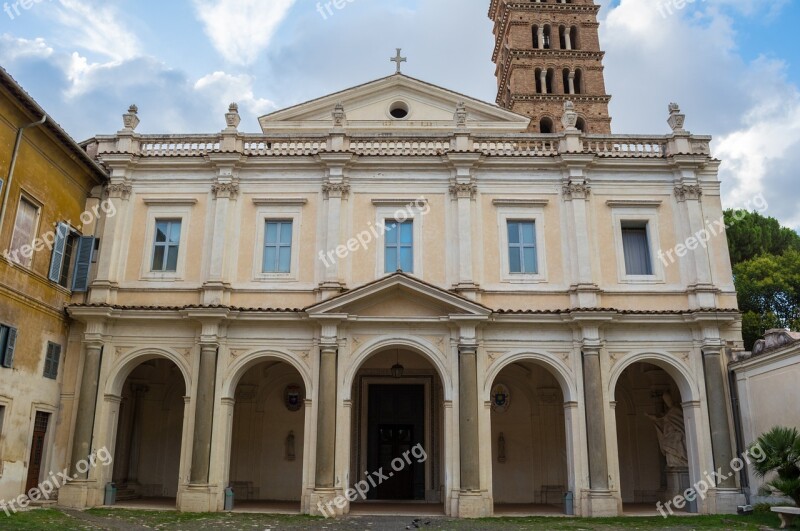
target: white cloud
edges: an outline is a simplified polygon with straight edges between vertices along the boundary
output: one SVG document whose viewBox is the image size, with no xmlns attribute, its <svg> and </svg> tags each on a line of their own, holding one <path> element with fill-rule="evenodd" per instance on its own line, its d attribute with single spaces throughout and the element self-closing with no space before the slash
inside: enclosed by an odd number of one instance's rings
<svg viewBox="0 0 800 531">
<path fill-rule="evenodd" d="M 233 75 L 218 71 L 203 77 L 195 83 L 194 89 L 220 104 L 219 113 L 226 111 L 230 103 L 235 102 L 239 104 L 240 108 L 245 109 L 258 117 L 276 108 L 275 104 L 269 100 L 255 97 L 253 89 L 253 78 L 246 75 Z"/>
<path fill-rule="evenodd" d="M 230 63 L 241 65 L 248 65 L 254 63 L 262 51 L 266 49 L 279 25 L 284 19 L 296 0 L 211 0 L 194 0 L 195 9 L 198 16 L 205 26 L 205 30 L 218 52 Z"/>
<path fill-rule="evenodd" d="M 17 38 L 7 34 L 3 34 L 0 38 L 0 61 L 4 64 L 10 63 L 20 59 L 49 58 L 55 51 L 48 45 L 44 39 L 38 38 L 31 40 L 23 38 Z"/>
<path fill-rule="evenodd" d="M 117 61 L 132 58 L 140 54 L 138 38 L 123 24 L 124 15 L 118 12 L 114 7 L 103 4 L 88 2 L 84 0 L 59 0 L 60 6 L 54 11 L 57 22 L 61 24 L 65 30 L 65 34 L 72 45 L 110 58 Z"/>
</svg>

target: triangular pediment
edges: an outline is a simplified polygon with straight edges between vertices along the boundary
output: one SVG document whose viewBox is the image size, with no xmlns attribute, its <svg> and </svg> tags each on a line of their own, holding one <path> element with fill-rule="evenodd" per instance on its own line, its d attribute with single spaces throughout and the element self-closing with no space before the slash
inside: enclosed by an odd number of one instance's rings
<svg viewBox="0 0 800 531">
<path fill-rule="evenodd" d="M 334 125 L 333 112 L 340 103 L 345 113 L 344 128 L 349 131 L 396 131 L 400 132 L 423 131 L 452 131 L 456 126 L 456 110 L 459 104 L 463 103 L 467 113 L 466 127 L 475 130 L 502 132 L 523 132 L 528 128 L 529 118 L 501 108 L 495 105 L 403 75 L 398 74 L 339 92 L 264 116 L 259 120 L 264 133 L 329 132 Z M 407 114 L 402 120 L 392 116 L 391 112 L 396 103 L 406 106 Z"/>
<path fill-rule="evenodd" d="M 487 317 L 492 313 L 491 309 L 463 297 L 402 273 L 397 273 L 305 309 L 309 316 L 340 315 L 367 317 L 418 318 L 445 317 L 455 315 Z"/>
</svg>

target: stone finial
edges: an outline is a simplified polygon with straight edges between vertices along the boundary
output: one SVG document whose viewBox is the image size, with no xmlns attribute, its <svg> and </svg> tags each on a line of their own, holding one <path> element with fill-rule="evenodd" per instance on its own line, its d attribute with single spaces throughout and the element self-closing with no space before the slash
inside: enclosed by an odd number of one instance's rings
<svg viewBox="0 0 800 531">
<path fill-rule="evenodd" d="M 336 105 L 332 113 L 334 127 L 343 127 L 346 119 L 346 115 L 343 104 L 340 102 L 336 104 Z"/>
<path fill-rule="evenodd" d="M 138 115 L 138 107 L 134 104 L 129 107 L 128 112 L 123 115 L 124 130 L 129 131 L 133 131 L 136 129 L 140 122 Z"/>
<path fill-rule="evenodd" d="M 228 111 L 225 115 L 227 125 L 228 129 L 237 129 L 241 122 L 241 118 L 239 112 L 238 104 L 234 102 L 230 104 Z"/>
<path fill-rule="evenodd" d="M 574 102 L 570 101 L 565 101 L 563 106 L 564 112 L 562 118 L 562 124 L 564 128 L 567 132 L 573 132 L 577 131 L 578 114 L 575 110 Z"/>
<path fill-rule="evenodd" d="M 466 127 L 468 115 L 467 109 L 464 101 L 459 101 L 457 105 L 455 114 L 454 116 L 457 127 Z"/>
<path fill-rule="evenodd" d="M 685 114 L 681 114 L 680 107 L 677 103 L 670 103 L 669 108 L 669 116 L 668 123 L 672 129 L 675 134 L 687 133 L 684 128 L 685 118 Z"/>
</svg>

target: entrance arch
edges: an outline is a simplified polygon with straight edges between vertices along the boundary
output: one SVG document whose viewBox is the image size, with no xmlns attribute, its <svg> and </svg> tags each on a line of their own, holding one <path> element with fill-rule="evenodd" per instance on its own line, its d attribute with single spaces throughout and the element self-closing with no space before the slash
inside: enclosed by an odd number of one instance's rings
<svg viewBox="0 0 800 531">
<path fill-rule="evenodd" d="M 564 514 L 564 495 L 570 491 L 575 492 L 574 472 L 575 468 L 572 440 L 577 404 L 571 400 L 575 395 L 575 391 L 563 367 L 559 367 L 551 357 L 535 353 L 517 353 L 491 369 L 486 379 L 485 394 L 489 410 L 491 449 L 483 453 L 491 458 L 491 481 L 495 515 L 514 515 L 554 513 Z"/>
<path fill-rule="evenodd" d="M 111 479 L 117 486 L 117 504 L 153 503 L 175 506 L 180 481 L 187 389 L 185 368 L 169 353 L 154 350 L 132 354 L 121 364 L 113 377 L 109 380 L 110 392 L 107 397 L 115 397 L 119 404 L 114 436 L 114 462 Z"/>
<path fill-rule="evenodd" d="M 700 415 L 699 392 L 688 368 L 667 354 L 644 353 L 632 356 L 613 370 L 610 379 L 610 396 L 614 397 L 614 411 L 620 492 L 624 510 L 631 511 L 639 508 L 655 511 L 658 503 L 664 503 L 683 492 L 700 479 L 698 438 Z M 699 502 L 687 503 L 686 512 L 700 512 Z"/>
<path fill-rule="evenodd" d="M 446 412 L 450 390 L 438 367 L 440 360 L 409 346 L 414 341 L 402 340 L 389 343 L 378 340 L 362 349 L 354 358 L 354 364 L 345 372 L 343 389 L 346 403 L 350 408 L 350 449 L 347 487 L 362 488 L 363 494 L 351 506 L 351 514 L 370 513 L 381 503 L 415 503 L 418 514 L 442 514 L 447 495 L 445 449 L 449 444 L 450 431 L 444 428 L 452 419 Z"/>
<path fill-rule="evenodd" d="M 234 510 L 255 510 L 267 512 L 301 512 L 306 483 L 308 446 L 306 442 L 308 429 L 309 390 L 307 375 L 288 354 L 270 352 L 251 354 L 233 368 L 223 390 L 222 408 L 230 408 L 226 415 L 228 439 L 225 463 L 224 483 L 234 490 Z"/>
</svg>

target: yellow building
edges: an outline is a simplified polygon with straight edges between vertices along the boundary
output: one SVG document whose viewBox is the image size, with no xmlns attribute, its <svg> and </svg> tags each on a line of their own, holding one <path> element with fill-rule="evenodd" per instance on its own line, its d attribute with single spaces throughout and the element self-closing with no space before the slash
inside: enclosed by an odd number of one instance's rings
<svg viewBox="0 0 800 531">
<path fill-rule="evenodd" d="M 84 291 L 96 244 L 92 235 L 97 217 L 104 215 L 100 194 L 107 175 L 14 80 L 5 70 L 0 69 L 0 224 L 0 500 L 10 500 L 38 485 L 61 458 L 52 451 L 61 401 L 70 399 L 62 395 L 63 351 L 67 342 L 68 320 L 64 309 L 74 291 Z"/>
</svg>

